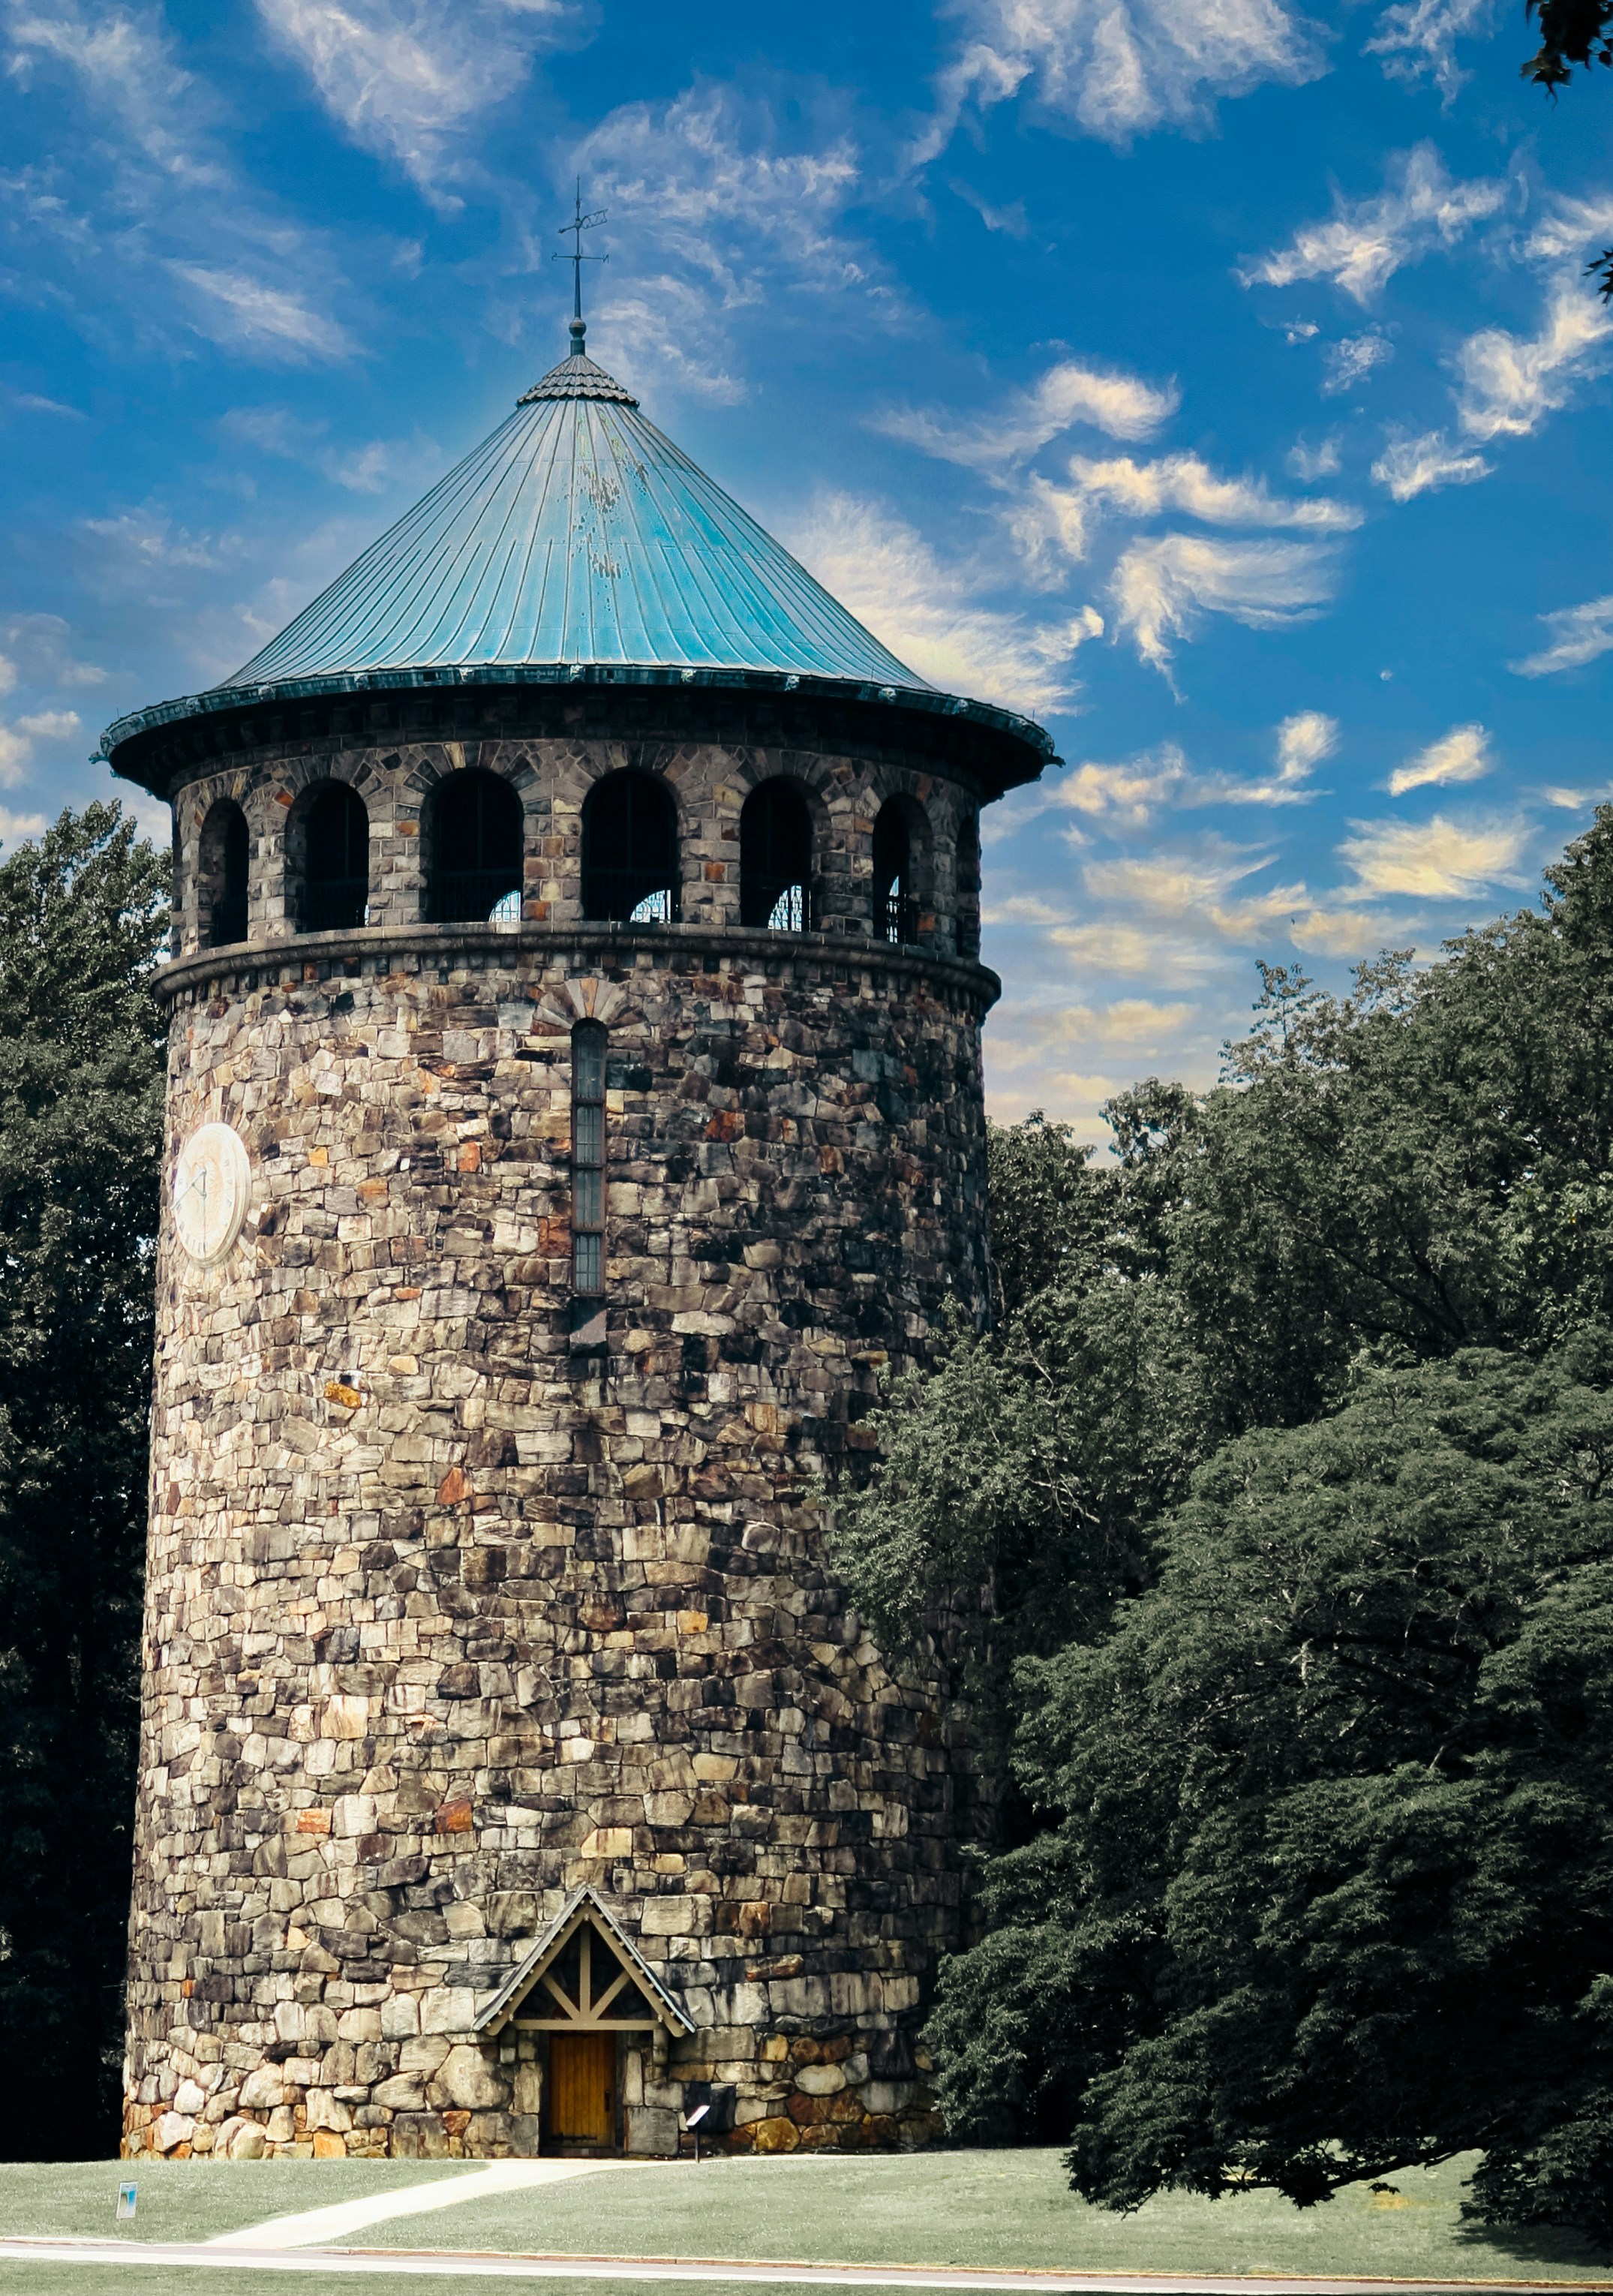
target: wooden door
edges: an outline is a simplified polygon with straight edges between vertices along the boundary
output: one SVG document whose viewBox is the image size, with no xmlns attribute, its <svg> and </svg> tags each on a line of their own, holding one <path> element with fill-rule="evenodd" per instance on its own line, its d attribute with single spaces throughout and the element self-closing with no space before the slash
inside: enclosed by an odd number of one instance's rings
<svg viewBox="0 0 1613 2296">
<path fill-rule="evenodd" d="M 553 2033 L 550 2045 L 548 2117 L 551 2137 L 556 2142 L 612 2146 L 616 2141 L 616 2035 L 609 2032 Z"/>
</svg>

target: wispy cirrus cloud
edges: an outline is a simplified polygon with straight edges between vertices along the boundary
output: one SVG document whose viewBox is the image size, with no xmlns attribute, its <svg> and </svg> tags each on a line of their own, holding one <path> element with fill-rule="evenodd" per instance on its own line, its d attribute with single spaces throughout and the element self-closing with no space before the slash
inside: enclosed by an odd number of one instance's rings
<svg viewBox="0 0 1613 2296">
<path fill-rule="evenodd" d="M 1328 348 L 1322 387 L 1323 395 L 1339 396 L 1352 390 L 1375 370 L 1394 358 L 1394 347 L 1386 335 L 1377 329 L 1369 329 L 1359 336 L 1345 338 Z"/>
<path fill-rule="evenodd" d="M 1371 301 L 1396 272 L 1437 249 L 1454 246 L 1475 225 L 1500 212 L 1510 194 L 1505 178 L 1451 179 L 1435 146 L 1425 143 L 1389 161 L 1384 191 L 1373 197 L 1353 201 L 1338 196 L 1331 219 L 1302 227 L 1287 245 L 1244 265 L 1239 275 L 1245 285 L 1286 285 L 1306 280 L 1328 280 L 1363 306 Z"/>
<path fill-rule="evenodd" d="M 1273 0 L 952 0 L 950 12 L 962 29 L 958 48 L 937 81 L 935 110 L 911 147 L 909 164 L 921 168 L 948 145 L 963 118 L 1019 97 L 1059 123 L 1118 144 L 1163 127 L 1191 128 L 1208 124 L 1217 97 L 1239 95 L 1266 81 L 1300 83 L 1324 70 L 1321 50 L 1300 17 Z"/>
<path fill-rule="evenodd" d="M 298 418 L 283 406 L 266 406 L 234 408 L 221 418 L 217 428 L 224 440 L 315 471 L 345 488 L 356 493 L 380 493 L 397 484 L 422 485 L 439 472 L 445 458 L 437 442 L 418 430 L 410 439 L 374 440 L 344 450 L 330 444 L 325 422 Z"/>
<path fill-rule="evenodd" d="M 1286 718 L 1274 730 L 1273 769 L 1252 779 L 1193 768 L 1180 743 L 1167 740 L 1126 759 L 1109 762 L 1085 760 L 1009 799 L 988 817 L 982 832 L 988 846 L 1012 835 L 1031 821 L 1052 811 L 1070 814 L 1112 831 L 1142 831 L 1166 808 L 1202 808 L 1220 804 L 1281 806 L 1309 801 L 1317 793 L 1307 785 L 1317 766 L 1337 750 L 1339 731 L 1336 719 L 1320 711 L 1301 711 Z M 1068 832 L 1077 842 L 1084 841 L 1084 832 Z"/>
<path fill-rule="evenodd" d="M 1381 13 L 1373 37 L 1366 43 L 1365 53 L 1382 56 L 1387 76 L 1410 81 L 1430 78 L 1449 106 L 1466 77 L 1455 64 L 1455 43 L 1464 36 L 1482 37 L 1491 29 L 1494 12 L 1494 0 L 1398 0 Z"/>
<path fill-rule="evenodd" d="M 1468 484 L 1489 475 L 1494 468 L 1479 454 L 1453 447 L 1441 431 L 1394 440 L 1373 462 L 1371 474 L 1375 482 L 1384 487 L 1396 502 L 1406 502 L 1427 491 L 1454 484 Z"/>
<path fill-rule="evenodd" d="M 457 205 L 451 184 L 463 167 L 466 132 L 487 113 L 517 94 L 538 54 L 567 36 L 577 13 L 568 0 L 454 0 L 450 5 L 429 5 L 429 0 L 256 0 L 258 14 L 275 47 L 304 70 L 326 111 L 355 143 L 393 161 L 435 205 Z"/>
<path fill-rule="evenodd" d="M 1190 637 L 1204 615 L 1221 615 L 1252 627 L 1273 627 L 1310 617 L 1331 598 L 1335 579 L 1332 554 L 1323 545 L 1272 541 L 1224 541 L 1206 537 L 1175 533 L 1128 545 L 1116 565 L 1109 587 L 1118 628 L 1129 635 L 1142 659 L 1168 674 L 1172 640 Z"/>
<path fill-rule="evenodd" d="M 975 694 L 1029 713 L 1068 704 L 1076 692 L 1068 667 L 1079 646 L 1102 632 L 1102 621 L 1089 606 L 1072 616 L 1039 621 L 1023 613 L 984 606 L 973 570 L 943 561 L 916 529 L 886 508 L 839 490 L 823 493 L 787 538 L 805 565 L 903 660 L 945 691 Z"/>
<path fill-rule="evenodd" d="M 576 148 L 569 163 L 635 246 L 633 284 L 619 283 L 610 269 L 595 274 L 594 303 L 599 337 L 638 374 L 656 371 L 684 390 L 722 401 L 743 395 L 731 332 L 741 314 L 767 314 L 770 325 L 801 324 L 800 297 L 813 299 L 815 324 L 829 312 L 841 324 L 905 320 L 908 307 L 888 266 L 845 217 L 863 189 L 863 159 L 856 141 L 831 105 L 820 106 L 787 133 L 774 107 L 727 86 L 700 83 L 664 104 L 634 102 L 613 111 Z"/>
<path fill-rule="evenodd" d="M 1388 783 L 1389 793 L 1395 797 L 1424 786 L 1464 783 L 1485 777 L 1493 768 L 1489 734 L 1480 723 L 1458 726 L 1393 770 Z"/>
<path fill-rule="evenodd" d="M 1350 824 L 1355 833 L 1340 842 L 1338 851 L 1353 872 L 1356 891 L 1367 898 L 1399 894 L 1428 899 L 1464 899 L 1494 884 L 1517 882 L 1516 870 L 1527 845 L 1527 830 L 1521 820 L 1479 816 L 1458 820 L 1437 814 L 1425 822 L 1359 822 Z"/>
<path fill-rule="evenodd" d="M 1552 288 L 1538 333 L 1524 338 L 1498 328 L 1484 329 L 1467 339 L 1458 353 L 1458 418 L 1462 430 L 1480 441 L 1533 433 L 1549 414 L 1566 404 L 1582 380 L 1606 368 L 1613 332 L 1613 319 L 1601 300 L 1566 279 Z"/>
<path fill-rule="evenodd" d="M 139 340 L 179 343 L 185 329 L 229 350 L 298 364 L 347 360 L 358 343 L 334 312 L 337 283 L 321 241 L 255 192 L 233 165 L 221 105 L 207 83 L 181 62 L 174 37 L 156 9 L 124 6 L 96 10 L 79 0 L 0 0 L 0 41 L 11 81 L 38 104 L 58 98 L 47 164 L 21 167 L 0 183 L 17 230 L 51 250 L 51 297 L 91 332 L 105 332 L 109 286 Z"/>
<path fill-rule="evenodd" d="M 1263 480 L 1246 475 L 1235 478 L 1221 477 L 1197 455 L 1190 453 L 1163 456 L 1142 464 L 1129 456 L 1099 461 L 1077 456 L 1069 466 L 1077 488 L 1092 503 L 1138 519 L 1171 512 L 1187 515 L 1209 524 L 1338 532 L 1351 530 L 1362 522 L 1363 512 L 1352 505 L 1322 496 L 1295 500 L 1271 496 Z"/>
<path fill-rule="evenodd" d="M 1538 617 L 1552 635 L 1549 643 L 1538 652 L 1510 666 L 1516 674 L 1532 678 L 1581 667 L 1613 649 L 1613 595 L 1607 595 Z"/>
<path fill-rule="evenodd" d="M 896 408 L 882 411 L 871 419 L 873 429 L 938 458 L 992 477 L 1023 464 L 1060 434 L 1077 426 L 1092 427 L 1122 441 L 1142 440 L 1152 437 L 1176 411 L 1181 395 L 1174 381 L 1159 386 L 1126 373 L 1069 358 L 1048 369 L 1032 387 L 1003 394 L 989 414 L 962 420 L 940 411 Z"/>
</svg>

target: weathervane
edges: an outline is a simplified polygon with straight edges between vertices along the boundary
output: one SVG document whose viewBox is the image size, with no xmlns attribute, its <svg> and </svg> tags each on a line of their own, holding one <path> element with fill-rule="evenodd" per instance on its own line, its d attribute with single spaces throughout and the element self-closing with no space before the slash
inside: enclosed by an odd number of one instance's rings
<svg viewBox="0 0 1613 2296">
<path fill-rule="evenodd" d="M 607 261 L 609 255 L 585 255 L 582 247 L 582 233 L 605 220 L 606 210 L 602 209 L 585 215 L 581 208 L 580 176 L 577 180 L 574 221 L 561 228 L 558 236 L 574 236 L 574 248 L 569 255 L 555 250 L 553 259 L 571 260 L 574 266 L 574 316 L 571 324 L 572 356 L 582 356 L 585 328 L 582 315 L 580 282 L 582 263 L 588 260 Z"/>
</svg>

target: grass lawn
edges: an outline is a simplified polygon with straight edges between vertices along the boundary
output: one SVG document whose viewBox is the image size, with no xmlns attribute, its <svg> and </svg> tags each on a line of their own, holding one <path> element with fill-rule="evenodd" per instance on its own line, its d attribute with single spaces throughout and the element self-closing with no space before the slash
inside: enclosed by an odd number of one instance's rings
<svg viewBox="0 0 1613 2296">
<path fill-rule="evenodd" d="M 1393 2194 L 1354 2188 L 1305 2213 L 1266 2194 L 1214 2202 L 1173 2194 L 1124 2219 L 1085 2206 L 1067 2190 L 1053 2148 L 851 2157 L 829 2154 L 635 2166 L 369 2226 L 345 2243 L 356 2248 L 418 2247 L 877 2263 L 894 2262 L 1171 2273 L 1331 2275 L 1437 2280 L 1446 2284 L 1489 2278 L 1613 2284 L 1613 2262 L 1565 2234 L 1489 2233 L 1463 2226 L 1458 2212 L 1471 2159 L 1395 2177 Z M 477 2164 L 341 2161 L 188 2162 L 138 2169 L 139 2211 L 133 2226 L 115 2224 L 116 2188 L 130 2171 L 121 2163 L 0 2166 L 0 2234 L 201 2240 L 288 2213 L 473 2172 Z M 163 2296 L 170 2287 L 211 2296 L 264 2296 L 266 2288 L 386 2286 L 334 2272 L 305 2280 L 225 2268 L 160 2273 L 0 2261 L 0 2291 L 42 2296 Z M 470 2284 L 409 2279 L 410 2296 L 456 2296 Z M 544 2296 L 602 2296 L 587 2284 L 548 2282 Z"/>
<path fill-rule="evenodd" d="M 1058 2151 L 1049 2148 L 854 2157 L 818 2154 L 646 2166 L 485 2200 L 467 2211 L 442 2210 L 429 2220 L 374 2225 L 348 2243 L 814 2261 L 889 2262 L 1155 2272 L 1333 2274 L 1467 2280 L 1492 2277 L 1613 2281 L 1613 2258 L 1599 2258 L 1576 2239 L 1552 2234 L 1495 2234 L 1463 2228 L 1458 2210 L 1474 2158 L 1394 2177 L 1394 2194 L 1353 2187 L 1322 2207 L 1301 2212 L 1275 2194 L 1249 2194 L 1216 2202 L 1169 2194 L 1126 2218 L 1087 2206 L 1067 2189 Z"/>
<path fill-rule="evenodd" d="M 311 2161 L 139 2163 L 0 2164 L 0 2236 L 83 2236 L 199 2241 L 305 2209 L 364 2198 L 445 2175 L 464 2175 L 482 2163 Z M 133 2224 L 115 2221 L 118 2186 L 127 2180 L 137 2185 L 137 2213 Z"/>
</svg>

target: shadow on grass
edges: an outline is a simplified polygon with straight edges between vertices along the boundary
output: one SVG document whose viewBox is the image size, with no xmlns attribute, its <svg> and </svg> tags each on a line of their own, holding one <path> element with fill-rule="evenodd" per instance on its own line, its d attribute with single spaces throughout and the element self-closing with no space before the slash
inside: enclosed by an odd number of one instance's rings
<svg viewBox="0 0 1613 2296">
<path fill-rule="evenodd" d="M 1472 2255 L 1476 2263 L 1494 2258 L 1517 2265 L 1572 2267 L 1583 2269 L 1602 2268 L 1613 2276 L 1613 2251 L 1607 2243 L 1593 2242 L 1588 2235 L 1566 2228 L 1524 2225 L 1487 2225 L 1470 2219 L 1459 2222 L 1452 2234 L 1456 2247 Z"/>
</svg>

